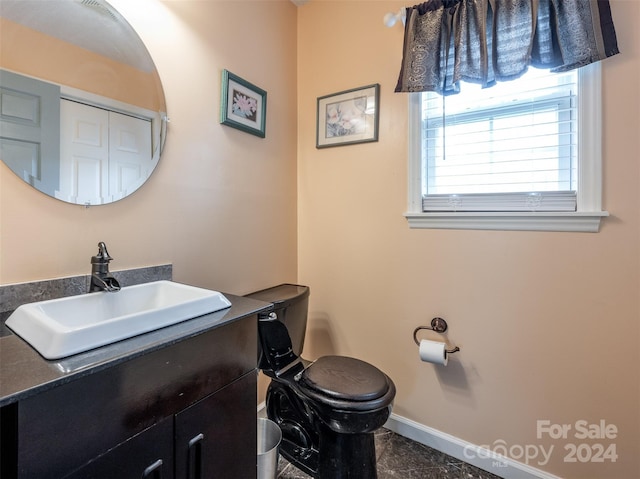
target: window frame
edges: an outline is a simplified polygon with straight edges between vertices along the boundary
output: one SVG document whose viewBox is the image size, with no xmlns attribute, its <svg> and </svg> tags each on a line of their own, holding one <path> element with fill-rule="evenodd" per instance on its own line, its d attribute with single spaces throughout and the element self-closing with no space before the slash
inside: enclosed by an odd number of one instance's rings
<svg viewBox="0 0 640 479">
<path fill-rule="evenodd" d="M 610 216 L 608 212 L 602 210 L 602 171 L 601 64 L 597 62 L 578 69 L 579 96 L 578 94 L 579 121 L 580 129 L 578 133 L 578 167 L 576 211 L 544 212 L 423 212 L 422 183 L 423 179 L 421 93 L 409 93 L 408 199 L 408 208 L 404 215 L 408 222 L 410 228 L 541 231 L 599 232 L 602 217 Z"/>
</svg>

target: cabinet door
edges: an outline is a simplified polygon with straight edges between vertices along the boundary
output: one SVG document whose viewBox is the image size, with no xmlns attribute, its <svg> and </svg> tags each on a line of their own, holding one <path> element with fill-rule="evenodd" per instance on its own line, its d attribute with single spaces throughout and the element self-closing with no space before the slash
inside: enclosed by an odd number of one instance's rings
<svg viewBox="0 0 640 479">
<path fill-rule="evenodd" d="M 252 371 L 236 381 L 198 402 L 176 415 L 175 427 L 176 479 L 250 479 L 255 479 L 257 454 L 256 372 Z"/>
<path fill-rule="evenodd" d="M 67 476 L 64 479 L 138 479 L 142 478 L 151 479 L 172 479 L 174 466 L 173 459 L 173 417 L 169 417 L 136 435 Z"/>
</svg>

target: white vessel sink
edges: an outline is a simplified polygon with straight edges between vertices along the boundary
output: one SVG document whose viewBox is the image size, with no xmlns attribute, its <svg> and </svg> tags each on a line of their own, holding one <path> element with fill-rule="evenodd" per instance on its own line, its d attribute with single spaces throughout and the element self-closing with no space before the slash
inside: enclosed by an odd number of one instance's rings
<svg viewBox="0 0 640 479">
<path fill-rule="evenodd" d="M 26 304 L 17 308 L 6 321 L 6 325 L 47 359 L 57 359 L 85 351 L 203 315 L 230 307 L 231 303 L 224 295 L 218 292 L 169 281 L 159 281 L 122 288 L 119 292 L 100 292 Z"/>
</svg>

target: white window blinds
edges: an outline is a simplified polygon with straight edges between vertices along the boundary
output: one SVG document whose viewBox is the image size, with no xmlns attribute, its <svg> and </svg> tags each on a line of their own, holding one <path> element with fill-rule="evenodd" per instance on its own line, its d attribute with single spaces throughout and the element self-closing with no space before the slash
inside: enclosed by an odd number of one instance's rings
<svg viewBox="0 0 640 479">
<path fill-rule="evenodd" d="M 515 81 L 500 83 L 492 88 L 482 89 L 476 85 L 466 84 L 459 95 L 445 96 L 429 92 L 422 93 L 422 106 L 423 212 L 450 211 L 575 211 L 578 173 L 578 75 L 576 71 L 553 73 L 531 68 L 526 75 Z"/>
</svg>

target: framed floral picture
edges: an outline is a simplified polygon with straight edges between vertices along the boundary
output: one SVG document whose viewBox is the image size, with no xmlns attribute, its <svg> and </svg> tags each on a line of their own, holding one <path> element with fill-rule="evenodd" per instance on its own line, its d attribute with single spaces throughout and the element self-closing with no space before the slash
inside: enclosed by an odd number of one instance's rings
<svg viewBox="0 0 640 479">
<path fill-rule="evenodd" d="M 317 98 L 317 124 L 316 147 L 321 148 L 368 142 L 378 141 L 379 108 L 379 84 L 369 85 Z"/>
<path fill-rule="evenodd" d="M 230 126 L 265 139 L 266 133 L 266 116 L 267 92 L 232 73 L 227 70 L 223 70 L 222 77 L 221 108 L 221 115 L 220 122 L 225 125 Z"/>
</svg>

